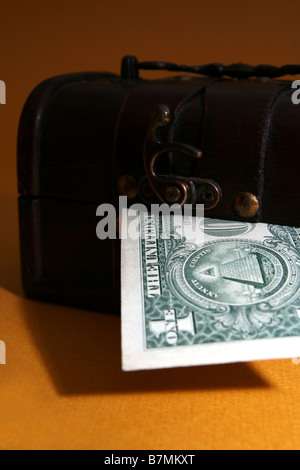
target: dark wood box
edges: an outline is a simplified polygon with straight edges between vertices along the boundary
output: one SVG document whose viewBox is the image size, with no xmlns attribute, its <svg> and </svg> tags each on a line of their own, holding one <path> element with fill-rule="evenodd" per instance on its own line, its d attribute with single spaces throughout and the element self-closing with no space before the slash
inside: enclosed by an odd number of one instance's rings
<svg viewBox="0 0 300 470">
<path fill-rule="evenodd" d="M 108 203 L 118 206 L 118 195 L 123 194 L 130 196 L 130 203 L 158 201 L 145 167 L 150 115 L 154 106 L 167 105 L 174 115 L 169 127 L 162 130 L 161 141 L 171 143 L 157 160 L 155 173 L 165 190 L 175 180 L 181 182 L 200 179 L 216 182 L 220 192 L 220 202 L 205 213 L 209 217 L 300 226 L 299 210 L 300 198 L 298 179 L 300 167 L 300 108 L 293 104 L 291 82 L 267 79 L 243 79 L 185 76 L 154 80 L 143 80 L 136 77 L 120 77 L 107 73 L 81 73 L 51 78 L 38 86 L 30 95 L 23 110 L 19 127 L 18 152 L 19 206 L 23 286 L 28 297 L 109 312 L 119 312 L 120 276 L 119 240 L 99 240 L 96 235 L 96 211 L 99 204 Z M 236 207 L 238 194 L 253 194 L 258 205 L 254 213 L 239 212 Z M 202 150 L 202 158 L 196 159 L 171 144 L 180 142 Z"/>
</svg>

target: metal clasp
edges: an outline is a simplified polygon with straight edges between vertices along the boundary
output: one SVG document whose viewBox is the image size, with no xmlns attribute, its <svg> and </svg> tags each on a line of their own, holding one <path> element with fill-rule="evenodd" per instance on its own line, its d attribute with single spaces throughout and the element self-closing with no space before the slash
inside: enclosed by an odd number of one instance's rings
<svg viewBox="0 0 300 470">
<path fill-rule="evenodd" d="M 162 176 L 157 174 L 155 168 L 156 161 L 160 155 L 170 152 L 180 152 L 197 159 L 202 158 L 202 151 L 191 145 L 175 142 L 162 143 L 159 136 L 159 131 L 163 128 L 172 124 L 172 115 L 168 105 L 160 105 L 155 108 L 151 114 L 150 121 L 147 131 L 144 149 L 144 167 L 150 186 L 158 198 L 164 203 L 184 205 L 185 204 L 203 204 L 206 210 L 215 208 L 221 199 L 221 190 L 218 184 L 209 179 L 196 178 L 190 177 L 186 178 L 172 175 Z"/>
</svg>

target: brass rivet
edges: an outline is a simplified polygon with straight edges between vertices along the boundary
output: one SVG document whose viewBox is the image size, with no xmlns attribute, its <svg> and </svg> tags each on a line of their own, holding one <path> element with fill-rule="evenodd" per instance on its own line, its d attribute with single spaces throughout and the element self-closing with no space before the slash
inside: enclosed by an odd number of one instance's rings
<svg viewBox="0 0 300 470">
<path fill-rule="evenodd" d="M 118 191 L 120 195 L 129 197 L 127 198 L 129 199 L 134 199 L 137 195 L 137 183 L 135 179 L 132 176 L 128 175 L 122 175 L 118 180 L 117 187 L 118 185 Z"/>
<path fill-rule="evenodd" d="M 215 198 L 214 191 L 213 193 L 212 189 L 204 189 L 201 193 L 201 197 L 202 203 L 207 204 L 211 204 L 214 202 Z"/>
<path fill-rule="evenodd" d="M 234 210 L 237 215 L 244 218 L 250 218 L 256 215 L 259 209 L 259 204 L 258 200 L 254 194 L 247 192 L 242 192 L 238 194 L 237 195 L 234 200 L 233 207 Z"/>
<path fill-rule="evenodd" d="M 178 202 L 181 196 L 181 192 L 180 191 L 177 187 L 173 186 L 169 186 L 165 191 L 165 198 L 168 203 L 174 203 Z"/>
</svg>

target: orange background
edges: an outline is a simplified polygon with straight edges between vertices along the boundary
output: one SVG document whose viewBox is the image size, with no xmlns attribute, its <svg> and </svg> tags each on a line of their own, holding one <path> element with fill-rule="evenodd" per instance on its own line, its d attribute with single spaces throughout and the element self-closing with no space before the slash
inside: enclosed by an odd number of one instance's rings
<svg viewBox="0 0 300 470">
<path fill-rule="evenodd" d="M 30 91 L 42 80 L 54 75 L 84 70 L 119 71 L 122 55 L 134 54 L 141 60 L 164 60 L 193 65 L 212 62 L 232 63 L 242 61 L 255 65 L 261 63 L 280 65 L 300 62 L 299 25 L 300 3 L 294 0 L 284 2 L 264 1 L 217 0 L 213 2 L 185 0 L 120 1 L 74 0 L 0 0 L 0 79 L 7 83 L 7 105 L 0 105 L 0 221 L 0 339 L 5 341 L 7 349 L 7 365 L 0 367 L 0 448 L 5 449 L 187 449 L 295 449 L 300 447 L 300 366 L 290 360 L 207 367 L 199 367 L 149 372 L 123 373 L 120 369 L 120 319 L 106 314 L 53 306 L 24 299 L 21 290 L 18 239 L 16 161 L 16 139 L 18 122 L 22 107 Z"/>
</svg>

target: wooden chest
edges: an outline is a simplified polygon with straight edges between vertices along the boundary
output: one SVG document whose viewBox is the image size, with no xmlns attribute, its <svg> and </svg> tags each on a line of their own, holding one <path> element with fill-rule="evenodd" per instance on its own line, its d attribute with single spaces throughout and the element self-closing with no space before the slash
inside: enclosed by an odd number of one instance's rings
<svg viewBox="0 0 300 470">
<path fill-rule="evenodd" d="M 23 286 L 28 297 L 109 312 L 119 312 L 120 270 L 119 240 L 99 240 L 96 235 L 97 208 L 101 203 L 113 204 L 117 209 L 119 195 L 127 195 L 129 204 L 140 202 L 205 204 L 207 217 L 300 226 L 300 195 L 298 177 L 300 170 L 300 108 L 292 98 L 295 94 L 292 82 L 264 77 L 264 72 L 277 75 L 272 68 L 250 70 L 240 65 L 225 69 L 216 65 L 192 70 L 209 76 L 186 75 L 190 68 L 178 67 L 185 74 L 173 78 L 145 80 L 138 77 L 138 68 L 163 68 L 177 70 L 169 64 L 138 64 L 134 57 L 126 57 L 123 62 L 121 77 L 107 73 L 91 73 L 73 74 L 52 78 L 39 85 L 28 98 L 20 120 L 18 146 L 19 205 Z"/>
</svg>

